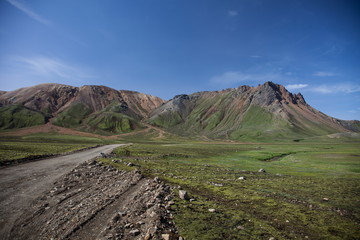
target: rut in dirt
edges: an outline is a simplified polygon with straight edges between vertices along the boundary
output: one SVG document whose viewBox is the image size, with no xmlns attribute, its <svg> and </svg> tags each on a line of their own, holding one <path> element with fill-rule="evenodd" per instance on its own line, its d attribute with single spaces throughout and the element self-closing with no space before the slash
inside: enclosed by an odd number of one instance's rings
<svg viewBox="0 0 360 240">
<path fill-rule="evenodd" d="M 103 166 L 93 160 L 78 166 L 59 180 L 42 196 L 34 201 L 32 205 L 15 223 L 10 235 L 10 239 L 131 239 L 162 239 L 164 235 L 172 239 L 179 239 L 170 208 L 172 196 L 170 187 L 160 182 L 156 179 L 146 179 L 138 171 L 127 172 L 118 170 L 110 166 Z"/>
</svg>

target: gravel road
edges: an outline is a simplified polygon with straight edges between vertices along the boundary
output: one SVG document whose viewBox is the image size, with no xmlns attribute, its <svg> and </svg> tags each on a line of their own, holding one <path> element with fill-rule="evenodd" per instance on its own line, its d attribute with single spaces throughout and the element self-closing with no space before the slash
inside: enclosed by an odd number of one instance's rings
<svg viewBox="0 0 360 240">
<path fill-rule="evenodd" d="M 126 144 L 114 144 L 99 147 L 76 153 L 23 164 L 8 167 L 0 169 L 0 239 L 9 239 L 10 230 L 11 230 L 15 222 L 26 210 L 30 208 L 32 202 L 43 195 L 44 191 L 52 187 L 55 181 L 65 174 L 72 170 L 77 165 L 100 155 L 101 152 L 108 154 L 115 148 Z"/>
</svg>

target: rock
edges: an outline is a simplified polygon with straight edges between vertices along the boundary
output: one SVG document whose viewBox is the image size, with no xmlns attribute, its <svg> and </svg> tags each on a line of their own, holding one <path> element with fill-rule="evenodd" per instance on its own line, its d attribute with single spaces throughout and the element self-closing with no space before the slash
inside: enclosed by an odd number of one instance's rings
<svg viewBox="0 0 360 240">
<path fill-rule="evenodd" d="M 144 240 L 150 240 L 152 236 L 151 235 L 149 232 L 147 232 L 143 239 Z"/>
<path fill-rule="evenodd" d="M 131 228 L 133 225 L 134 224 L 128 223 L 123 227 L 127 228 Z"/>
<path fill-rule="evenodd" d="M 140 233 L 141 232 L 137 229 L 133 229 L 135 230 L 131 230 L 129 233 L 130 235 L 135 236 L 139 235 Z"/>
<path fill-rule="evenodd" d="M 237 179 L 239 180 L 247 180 L 245 179 L 247 178 L 242 176 Z"/>
<path fill-rule="evenodd" d="M 196 201 L 194 198 L 191 198 L 189 201 L 191 202 Z"/>
<path fill-rule="evenodd" d="M 264 170 L 266 169 L 259 169 L 258 172 L 263 173 L 267 172 Z"/>
<path fill-rule="evenodd" d="M 174 205 L 176 203 L 174 201 L 170 201 L 169 200 L 168 205 Z M 191 200 L 191 199 L 190 198 L 190 200 Z"/>
<path fill-rule="evenodd" d="M 213 213 L 216 212 L 216 209 L 208 209 L 208 211 Z"/>
<path fill-rule="evenodd" d="M 242 230 L 246 229 L 242 226 L 240 225 L 236 227 L 238 228 L 236 229 Z"/>
<path fill-rule="evenodd" d="M 170 240 L 170 234 L 163 234 L 161 235 L 163 240 Z"/>
<path fill-rule="evenodd" d="M 190 199 L 187 192 L 184 190 L 179 190 L 179 195 L 180 199 L 185 200 L 189 200 Z"/>
<path fill-rule="evenodd" d="M 179 240 L 184 240 L 184 238 L 180 236 L 178 239 Z"/>
<path fill-rule="evenodd" d="M 88 165 L 96 165 L 96 160 L 93 160 L 89 162 Z"/>
<path fill-rule="evenodd" d="M 329 201 L 329 198 L 324 198 L 321 200 L 325 201 Z"/>
</svg>

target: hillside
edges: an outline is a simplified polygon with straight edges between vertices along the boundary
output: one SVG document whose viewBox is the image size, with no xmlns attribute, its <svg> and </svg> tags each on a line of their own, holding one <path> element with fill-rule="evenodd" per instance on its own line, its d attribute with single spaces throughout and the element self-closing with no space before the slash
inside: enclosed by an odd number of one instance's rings
<svg viewBox="0 0 360 240">
<path fill-rule="evenodd" d="M 359 121 L 344 121 L 333 118 L 326 115 L 308 105 L 301 94 L 293 94 L 287 91 L 283 86 L 275 84 L 270 81 L 257 87 L 242 86 L 235 88 L 212 92 L 200 92 L 189 95 L 178 95 L 168 102 L 155 110 L 152 114 L 149 120 L 150 123 L 164 128 L 171 132 L 182 135 L 192 136 L 197 135 L 212 138 L 221 138 L 234 140 L 263 139 L 274 139 L 289 138 L 294 139 L 313 136 L 317 136 L 340 132 L 344 132 L 359 131 Z"/>
<path fill-rule="evenodd" d="M 160 98 L 136 92 L 117 90 L 103 86 L 89 86 L 75 87 L 58 84 L 43 84 L 32 87 L 24 88 L 5 93 L 0 96 L 0 105 L 5 107 L 17 105 L 24 107 L 35 114 L 27 113 L 26 118 L 32 118 L 39 114 L 46 115 L 49 120 L 54 124 L 59 126 L 104 134 L 114 134 L 128 132 L 144 127 L 139 122 L 148 116 L 152 110 L 161 105 L 164 101 Z M 5 108 L 2 108 L 1 116 L 6 115 L 8 120 L 4 124 L 0 122 L 0 129 L 7 129 L 25 127 L 17 121 L 18 117 L 13 113 Z M 31 124 L 25 126 L 37 125 L 45 122 L 38 121 Z"/>
<path fill-rule="evenodd" d="M 360 121 L 345 121 L 336 119 L 326 115 L 308 105 L 301 94 L 293 94 L 289 92 L 283 86 L 269 82 L 255 87 L 245 86 L 220 91 L 206 92 L 199 92 L 188 95 L 178 95 L 166 102 L 157 97 L 137 92 L 124 90 L 117 90 L 104 86 L 98 86 L 88 85 L 80 87 L 75 87 L 58 84 L 43 84 L 8 92 L 1 92 L 0 99 L 0 129 L 14 129 L 49 123 L 62 127 L 105 135 L 122 134 L 149 127 L 149 124 L 163 129 L 171 133 L 188 137 L 202 137 L 214 139 L 245 140 L 288 139 L 298 140 L 302 138 L 360 131 Z"/>
</svg>

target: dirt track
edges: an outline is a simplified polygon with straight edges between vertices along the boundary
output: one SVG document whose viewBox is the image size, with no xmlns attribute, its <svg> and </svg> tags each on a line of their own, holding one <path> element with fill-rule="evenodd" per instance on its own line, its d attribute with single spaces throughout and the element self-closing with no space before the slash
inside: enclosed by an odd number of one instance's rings
<svg viewBox="0 0 360 240">
<path fill-rule="evenodd" d="M 93 158 L 99 156 L 100 152 L 109 153 L 115 148 L 124 144 L 115 144 L 113 145 L 108 145 L 69 155 L 52 158 L 48 159 L 4 168 L 0 169 L 0 239 L 7 239 L 16 219 L 22 215 L 25 210 L 29 209 L 33 201 L 41 196 L 44 191 L 52 187 L 52 186 L 57 179 L 68 172 L 80 163 Z"/>
</svg>

